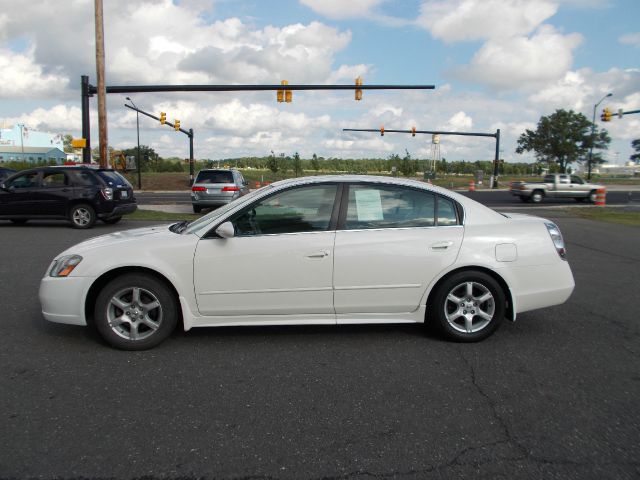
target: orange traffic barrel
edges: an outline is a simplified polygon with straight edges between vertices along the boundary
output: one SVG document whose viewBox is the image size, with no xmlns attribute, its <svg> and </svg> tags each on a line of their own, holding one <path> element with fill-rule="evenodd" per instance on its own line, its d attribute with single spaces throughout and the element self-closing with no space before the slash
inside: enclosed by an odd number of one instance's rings
<svg viewBox="0 0 640 480">
<path fill-rule="evenodd" d="M 596 192 L 596 200 L 594 204 L 597 206 L 605 206 L 606 204 L 606 189 L 604 188 L 598 188 Z"/>
<path fill-rule="evenodd" d="M 473 180 L 469 182 L 469 191 L 475 191 L 475 183 Z"/>
<path fill-rule="evenodd" d="M 256 181 L 255 184 L 255 188 L 257 189 L 261 188 L 261 185 L 259 181 Z"/>
</svg>

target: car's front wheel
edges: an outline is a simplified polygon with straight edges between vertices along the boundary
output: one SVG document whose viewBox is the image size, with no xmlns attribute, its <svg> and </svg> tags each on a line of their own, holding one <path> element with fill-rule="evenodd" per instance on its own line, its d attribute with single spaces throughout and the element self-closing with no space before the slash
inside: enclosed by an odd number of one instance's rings
<svg viewBox="0 0 640 480">
<path fill-rule="evenodd" d="M 94 315 L 95 326 L 102 337 L 112 346 L 124 350 L 143 350 L 151 348 L 159 344 L 169 336 L 175 328 L 178 320 L 178 309 L 176 300 L 170 289 L 163 281 L 147 274 L 131 273 L 116 278 L 107 284 L 98 295 L 95 306 Z"/>
<path fill-rule="evenodd" d="M 196 213 L 200 213 L 202 209 L 202 207 L 198 205 L 194 204 L 192 205 L 193 209 L 193 212 Z"/>
<path fill-rule="evenodd" d="M 505 295 L 503 289 L 494 278 L 485 273 L 477 271 L 464 271 L 453 275 L 445 280 L 436 290 L 432 304 L 427 306 L 430 316 L 429 320 L 434 322 L 443 334 L 449 339 L 461 342 L 473 342 L 483 340 L 492 334 L 499 326 L 503 319 L 505 311 Z"/>
<path fill-rule="evenodd" d="M 69 211 L 69 220 L 71 223 L 72 227 L 79 229 L 86 229 L 91 228 L 94 224 L 96 220 L 96 216 L 95 211 L 90 205 L 86 204 L 77 204 L 72 207 Z"/>
</svg>

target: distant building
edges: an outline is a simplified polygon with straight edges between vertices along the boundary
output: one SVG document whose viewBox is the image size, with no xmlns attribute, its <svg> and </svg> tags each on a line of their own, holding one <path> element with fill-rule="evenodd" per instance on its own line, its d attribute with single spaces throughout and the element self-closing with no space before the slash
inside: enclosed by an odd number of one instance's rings
<svg viewBox="0 0 640 480">
<path fill-rule="evenodd" d="M 61 164 L 67 160 L 67 154 L 62 150 L 58 148 L 46 147 L 22 147 L 6 146 L 0 145 L 0 163 L 13 162 L 30 162 L 35 163 L 40 162 L 44 162 L 48 163 L 52 161 Z"/>
<path fill-rule="evenodd" d="M 66 159 L 66 154 L 64 153 L 63 138 L 62 134 L 55 134 L 37 131 L 23 124 L 16 124 L 11 128 L 4 128 L 0 129 L 0 163 L 12 161 L 24 161 L 33 162 L 54 160 L 59 163 L 63 163 Z"/>
</svg>

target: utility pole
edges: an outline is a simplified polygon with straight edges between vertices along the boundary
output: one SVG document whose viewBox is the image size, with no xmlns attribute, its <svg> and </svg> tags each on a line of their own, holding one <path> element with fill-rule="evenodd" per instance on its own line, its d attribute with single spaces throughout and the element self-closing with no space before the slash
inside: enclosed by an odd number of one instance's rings
<svg viewBox="0 0 640 480">
<path fill-rule="evenodd" d="M 108 148 L 106 101 L 105 70 L 104 36 L 103 13 L 103 4 L 102 0 L 94 0 L 95 4 L 95 33 L 96 55 L 98 108 L 99 142 L 100 165 L 103 169 L 108 167 Z"/>
</svg>

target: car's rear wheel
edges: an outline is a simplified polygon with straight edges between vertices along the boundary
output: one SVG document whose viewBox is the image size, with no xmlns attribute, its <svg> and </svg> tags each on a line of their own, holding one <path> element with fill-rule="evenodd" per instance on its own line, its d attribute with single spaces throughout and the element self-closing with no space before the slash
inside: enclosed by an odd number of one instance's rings
<svg viewBox="0 0 640 480">
<path fill-rule="evenodd" d="M 26 224 L 27 220 L 28 219 L 21 218 L 17 218 L 19 219 L 11 219 L 10 221 L 15 224 L 18 225 L 22 225 Z"/>
<path fill-rule="evenodd" d="M 176 327 L 178 316 L 178 309 L 176 300 L 173 294 L 165 283 L 150 275 L 137 273 L 135 274 L 126 274 L 116 278 L 107 284 L 98 295 L 95 306 L 94 315 L 95 326 L 102 337 L 113 347 L 125 350 L 144 350 L 156 346 L 168 337 Z"/>
<path fill-rule="evenodd" d="M 192 206 L 193 208 L 194 213 L 200 213 L 202 209 L 202 207 L 198 205 L 193 204 Z"/>
<path fill-rule="evenodd" d="M 433 321 L 438 328 L 448 339 L 461 342 L 473 342 L 482 340 L 494 333 L 503 320 L 505 311 L 505 295 L 503 290 L 496 280 L 486 273 L 475 271 L 464 271 L 453 275 L 445 280 L 437 289 L 434 295 L 432 304 L 427 306 L 430 313 L 429 321 Z"/>
<path fill-rule="evenodd" d="M 69 214 L 69 219 L 73 227 L 79 229 L 86 229 L 91 228 L 94 224 L 96 220 L 96 216 L 95 211 L 90 205 L 86 204 L 78 204 L 71 207 Z"/>
<path fill-rule="evenodd" d="M 101 220 L 106 224 L 115 224 L 119 222 L 122 218 L 122 216 L 114 216 L 116 217 L 104 218 Z"/>
<path fill-rule="evenodd" d="M 537 190 L 532 193 L 530 198 L 533 203 L 539 203 L 543 200 L 544 196 L 543 192 L 539 190 Z"/>
</svg>

